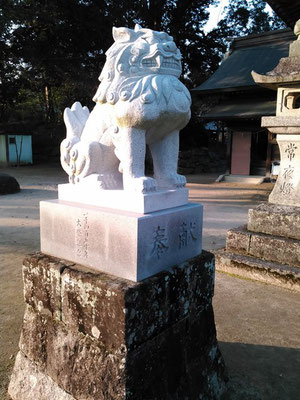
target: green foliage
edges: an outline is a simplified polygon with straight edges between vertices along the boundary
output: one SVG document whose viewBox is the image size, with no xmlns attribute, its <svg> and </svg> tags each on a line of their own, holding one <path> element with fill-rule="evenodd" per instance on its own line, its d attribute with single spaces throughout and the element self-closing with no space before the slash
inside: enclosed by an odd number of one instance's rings
<svg viewBox="0 0 300 400">
<path fill-rule="evenodd" d="M 234 2 L 230 2 L 228 6 L 225 10 L 225 17 L 219 22 L 219 29 L 231 36 L 240 36 L 250 34 L 265 32 L 286 27 L 284 23 L 273 13 L 271 14 L 266 11 L 266 1 L 256 0 L 235 0 Z"/>
<path fill-rule="evenodd" d="M 207 50 L 207 52 L 212 51 L 209 57 L 206 58 L 210 74 L 216 67 L 216 60 L 220 61 L 223 55 L 226 51 L 232 38 L 236 37 L 265 32 L 273 30 L 286 28 L 286 26 L 282 20 L 278 18 L 274 12 L 270 13 L 266 10 L 267 3 L 266 1 L 258 0 L 237 0 L 233 1 L 230 1 L 228 6 L 223 10 L 223 17 L 219 22 L 216 28 L 211 31 L 207 34 L 204 42 L 204 46 Z"/>
<path fill-rule="evenodd" d="M 55 95 L 58 89 L 65 93 L 70 88 L 76 86 L 76 92 L 81 89 L 81 97 L 84 101 L 90 94 L 90 90 L 95 89 L 100 68 L 105 60 L 103 47 L 109 45 L 111 41 L 106 28 L 105 19 L 104 1 L 95 1 L 88 5 L 84 2 L 75 0 L 66 0 L 62 2 L 41 0 L 24 0 L 22 1 L 13 1 L 14 23 L 14 30 L 10 42 L 11 50 L 16 59 L 15 65 L 24 80 L 24 88 L 31 92 L 42 94 L 44 98 L 44 115 L 46 120 L 50 121 L 55 119 L 57 111 L 65 102 L 61 104 L 56 103 L 57 97 L 61 100 L 63 96 Z"/>
<path fill-rule="evenodd" d="M 265 2 L 257 0 L 236 0 L 229 5 L 224 18 L 216 29 L 206 34 L 203 28 L 208 19 L 208 7 L 219 2 L 215 0 L 36 0 L 0 0 L 0 116 L 2 121 L 38 118 L 50 123 L 61 123 L 63 109 L 77 99 L 91 108 L 91 98 L 98 85 L 98 78 L 105 61 L 105 52 L 113 42 L 111 32 L 112 26 L 127 26 L 133 28 L 136 22 L 147 28 L 166 31 L 173 36 L 183 55 L 184 79 L 186 84 L 191 87 L 204 81 L 217 68 L 226 46 L 226 37 L 259 32 L 280 27 L 279 20 L 265 12 Z"/>
</svg>

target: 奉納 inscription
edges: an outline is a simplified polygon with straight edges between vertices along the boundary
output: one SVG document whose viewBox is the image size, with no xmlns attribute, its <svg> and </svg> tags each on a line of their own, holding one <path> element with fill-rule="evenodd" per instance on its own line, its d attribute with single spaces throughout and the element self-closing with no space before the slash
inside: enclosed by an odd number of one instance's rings
<svg viewBox="0 0 300 400">
<path fill-rule="evenodd" d="M 77 218 L 76 223 L 76 255 L 81 258 L 87 259 L 88 257 L 88 242 L 89 232 L 88 217 L 88 213 L 86 212 L 81 215 L 81 216 Z"/>
</svg>

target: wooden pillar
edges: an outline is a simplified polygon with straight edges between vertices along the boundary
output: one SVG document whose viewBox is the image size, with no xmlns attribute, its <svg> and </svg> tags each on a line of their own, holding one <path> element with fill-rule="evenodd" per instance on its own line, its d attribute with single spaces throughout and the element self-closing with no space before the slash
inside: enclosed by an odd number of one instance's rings
<svg viewBox="0 0 300 400">
<path fill-rule="evenodd" d="M 230 174 L 231 172 L 231 165 L 232 147 L 232 132 L 229 128 L 228 130 L 228 138 L 226 154 L 226 174 Z"/>
</svg>

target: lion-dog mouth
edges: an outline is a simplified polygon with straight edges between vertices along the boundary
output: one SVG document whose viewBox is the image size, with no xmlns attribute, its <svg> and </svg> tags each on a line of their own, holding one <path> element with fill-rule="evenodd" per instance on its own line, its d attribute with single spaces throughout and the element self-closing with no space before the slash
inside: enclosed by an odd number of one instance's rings
<svg viewBox="0 0 300 400">
<path fill-rule="evenodd" d="M 160 55 L 152 58 L 143 59 L 142 62 L 142 66 L 145 67 L 149 67 L 164 68 L 180 70 L 180 62 L 175 59 L 173 58 L 175 57 L 164 57 Z"/>
<path fill-rule="evenodd" d="M 143 67 L 150 68 L 158 68 L 169 69 L 179 71 L 181 70 L 181 66 L 180 62 L 181 56 L 176 54 L 177 55 L 171 54 L 173 55 L 165 55 L 160 52 L 155 53 L 157 54 L 147 56 L 142 59 L 141 64 Z"/>
</svg>

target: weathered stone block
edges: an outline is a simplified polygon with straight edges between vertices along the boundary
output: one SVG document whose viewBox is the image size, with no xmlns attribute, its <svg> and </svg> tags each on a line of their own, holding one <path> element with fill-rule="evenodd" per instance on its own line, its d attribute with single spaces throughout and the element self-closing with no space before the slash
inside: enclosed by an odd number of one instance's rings
<svg viewBox="0 0 300 400">
<path fill-rule="evenodd" d="M 175 400 L 204 398 L 211 399 L 219 399 L 225 390 L 224 375 L 224 364 L 216 343 L 212 306 L 201 312 L 195 320 L 190 315 L 169 328 L 151 340 L 140 346 L 128 355 L 127 368 L 128 373 L 126 382 L 128 399 L 158 400 L 163 399 Z"/>
<path fill-rule="evenodd" d="M 292 57 L 299 57 L 300 55 L 300 43 L 297 39 L 297 41 L 295 41 L 291 43 L 290 42 L 289 52 L 289 56 Z"/>
<path fill-rule="evenodd" d="M 16 358 L 15 366 L 13 372 L 8 390 L 9 395 L 15 400 L 30 400 L 35 399 L 40 400 L 44 399 L 59 400 L 76 400 L 75 398 L 61 388 L 47 375 L 41 371 L 39 369 L 36 364 L 31 361 L 20 352 L 19 352 Z"/>
<path fill-rule="evenodd" d="M 197 314 L 208 306 L 213 295 L 214 281 L 214 257 L 209 253 L 204 251 L 201 255 L 167 271 L 162 272 L 141 282 L 136 283 L 104 274 L 98 273 L 86 273 L 79 271 L 76 266 L 65 269 L 62 275 L 62 320 L 67 324 L 96 339 L 109 348 L 117 348 L 124 345 L 130 349 L 158 334 L 168 326 L 182 319 L 191 313 Z"/>
<path fill-rule="evenodd" d="M 280 237 L 256 233 L 251 235 L 251 239 L 249 253 L 250 255 L 267 260 L 290 265 L 296 266 L 300 266 L 300 241 L 287 238 Z"/>
<path fill-rule="evenodd" d="M 216 269 L 219 271 L 244 277 L 287 288 L 300 292 L 300 268 L 263 260 L 255 257 L 231 253 L 221 249 L 215 252 L 216 264 Z"/>
<path fill-rule="evenodd" d="M 48 316 L 38 314 L 27 307 L 25 315 L 20 344 L 20 350 L 27 358 L 35 363 L 42 372 L 51 377 L 58 385 L 77 399 L 87 400 L 91 399 L 104 400 L 108 398 L 117 399 L 122 399 L 125 385 L 125 366 L 126 354 L 125 349 L 113 353 L 108 351 L 81 333 L 70 330 L 65 324 L 55 321 Z"/>
<path fill-rule="evenodd" d="M 52 314 L 54 318 L 59 319 L 61 318 L 60 312 L 61 308 L 61 286 L 60 282 L 62 269 L 67 265 L 61 263 L 56 258 L 55 262 L 51 262 L 47 256 L 38 253 L 35 255 L 26 257 L 23 264 L 23 270 L 24 292 L 25 302 L 41 313 Z"/>
<path fill-rule="evenodd" d="M 41 252 L 57 257 L 62 257 L 94 269 L 135 281 L 140 281 L 161 271 L 185 261 L 200 254 L 202 249 L 202 205 L 190 203 L 184 206 L 168 209 L 147 214 L 141 214 L 91 206 L 55 200 L 53 201 L 41 202 L 40 208 L 41 226 Z"/>
<path fill-rule="evenodd" d="M 294 266 L 300 266 L 300 241 L 295 239 L 286 238 L 279 236 L 269 235 L 256 232 L 251 232 L 246 229 L 246 225 L 238 228 L 232 229 L 227 232 L 226 251 L 239 254 L 249 255 L 278 263 L 286 264 Z"/>
<path fill-rule="evenodd" d="M 27 308 L 20 346 L 21 352 L 29 359 L 38 365 L 40 371 L 49 376 L 63 389 L 79 400 L 134 399 L 134 400 L 185 399 L 197 398 L 200 392 L 208 398 L 217 399 L 225 389 L 224 372 L 225 368 L 217 344 L 212 305 L 198 314 L 196 318 L 189 316 L 172 325 L 151 340 L 146 341 L 132 351 L 128 351 L 125 347 L 114 352 L 110 352 L 105 348 L 81 333 L 70 330 L 61 322 L 56 322 L 48 316 L 38 314 Z M 35 343 L 39 341 L 41 335 L 43 339 L 43 344 L 37 351 Z"/>
<path fill-rule="evenodd" d="M 248 230 L 251 231 L 264 233 L 272 235 L 282 236 L 296 239 L 300 239 L 300 212 L 299 207 L 286 206 L 282 206 L 274 204 L 261 204 L 254 209 L 249 209 L 248 216 Z"/>
<path fill-rule="evenodd" d="M 33 298 L 26 308 L 20 343 L 22 364 L 34 377 L 46 382 L 46 386 L 53 382 L 58 386 L 53 389 L 55 393 L 61 389 L 70 397 L 60 397 L 67 400 L 154 400 L 169 399 L 176 400 L 203 398 L 220 399 L 225 389 L 226 374 L 224 364 L 218 348 L 211 301 L 213 293 L 214 259 L 210 253 L 204 252 L 201 256 L 140 282 L 135 283 L 77 266 L 68 266 L 53 257 L 31 256 L 26 260 L 27 280 L 36 279 L 29 269 L 35 269 L 38 263 L 40 275 L 45 275 L 43 268 L 51 274 L 51 270 L 60 272 L 61 301 L 52 306 L 62 307 L 61 319 L 55 318 L 56 312 L 42 312 L 36 305 L 37 299 Z M 37 400 L 45 400 L 52 397 L 39 386 L 37 391 L 29 389 L 30 380 L 19 376 L 20 366 L 17 362 L 11 388 L 16 387 L 16 382 L 23 382 L 25 392 Z M 12 391 L 12 399 L 22 400 L 21 391 Z M 44 292 L 52 299 L 53 293 L 49 290 Z M 47 279 L 44 284 L 49 287 Z"/>
<path fill-rule="evenodd" d="M 246 254 L 249 252 L 250 244 L 251 234 L 248 230 L 247 232 L 246 226 L 242 226 L 242 227 L 237 228 L 227 231 L 226 242 L 226 250 L 228 251 L 232 251 L 237 252 L 242 254 Z"/>
<path fill-rule="evenodd" d="M 44 369 L 46 367 L 47 359 L 46 344 L 47 346 L 47 321 L 53 323 L 54 319 L 50 318 L 49 315 L 39 313 L 34 311 L 34 309 L 30 306 L 26 305 L 23 322 L 19 344 L 19 347 L 22 353 L 26 355 L 26 357 L 34 362 Z"/>
</svg>

